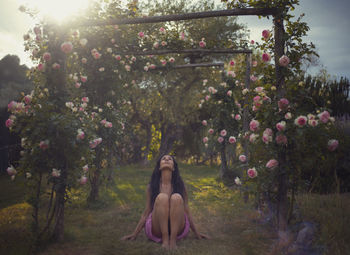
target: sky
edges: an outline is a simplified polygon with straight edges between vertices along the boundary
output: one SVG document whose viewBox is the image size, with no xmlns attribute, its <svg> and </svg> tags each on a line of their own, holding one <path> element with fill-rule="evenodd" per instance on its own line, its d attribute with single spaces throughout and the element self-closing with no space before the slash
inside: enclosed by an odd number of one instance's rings
<svg viewBox="0 0 350 255">
<path fill-rule="evenodd" d="M 305 12 L 304 20 L 310 28 L 309 35 L 303 39 L 307 42 L 313 42 L 320 57 L 320 64 L 335 78 L 345 77 L 350 78 L 350 49 L 349 45 L 350 37 L 350 16 L 348 13 L 350 9 L 350 0 L 300 0 L 300 4 L 293 13 L 297 16 Z M 34 24 L 33 20 L 25 14 L 20 12 L 17 8 L 24 2 L 28 2 L 32 4 L 38 4 L 43 11 L 53 16 L 62 17 L 87 4 L 87 0 L 0 0 L 0 59 L 8 54 L 14 54 L 20 57 L 21 63 L 28 66 L 32 66 L 28 56 L 24 51 L 23 42 L 23 36 Z M 256 41 L 260 41 L 262 29 L 272 29 L 272 19 L 259 19 L 254 16 L 246 16 L 244 17 L 239 17 L 239 22 L 247 25 L 250 31 L 250 38 Z M 316 74 L 320 67 L 310 69 L 310 73 Z"/>
</svg>

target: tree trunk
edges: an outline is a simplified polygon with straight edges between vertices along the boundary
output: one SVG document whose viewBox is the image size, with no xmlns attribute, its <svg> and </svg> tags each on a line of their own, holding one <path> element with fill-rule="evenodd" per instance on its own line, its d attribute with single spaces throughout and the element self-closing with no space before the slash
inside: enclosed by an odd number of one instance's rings
<svg viewBox="0 0 350 255">
<path fill-rule="evenodd" d="M 91 183 L 91 190 L 88 199 L 88 203 L 92 203 L 97 201 L 99 197 L 99 183 L 101 171 L 100 167 L 98 165 L 98 168 L 94 171 L 93 176 Z"/>
<path fill-rule="evenodd" d="M 222 180 L 227 174 L 228 170 L 227 166 L 226 151 L 225 141 L 224 140 L 220 146 L 220 155 L 221 159 L 220 176 Z"/>
<path fill-rule="evenodd" d="M 179 131 L 179 127 L 176 126 L 172 124 L 170 124 L 165 128 L 161 128 L 161 144 L 160 146 L 158 158 L 162 156 L 163 155 L 170 153 L 171 150 L 174 143 L 178 137 L 180 132 Z"/>
<path fill-rule="evenodd" d="M 52 236 L 52 239 L 57 242 L 62 242 L 64 239 L 64 208 L 65 204 L 66 186 L 67 174 L 66 169 L 62 169 L 61 177 L 62 177 L 61 183 L 57 183 L 56 195 L 56 199 L 55 204 L 56 202 L 55 223 L 54 228 Z"/>
</svg>

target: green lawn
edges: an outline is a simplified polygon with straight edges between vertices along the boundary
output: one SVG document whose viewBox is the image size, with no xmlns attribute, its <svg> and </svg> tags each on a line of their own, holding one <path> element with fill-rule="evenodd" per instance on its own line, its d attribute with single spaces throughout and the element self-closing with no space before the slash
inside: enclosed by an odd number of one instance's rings
<svg viewBox="0 0 350 255">
<path fill-rule="evenodd" d="M 164 251 L 161 246 L 148 240 L 142 230 L 136 241 L 120 241 L 121 237 L 133 231 L 144 208 L 145 202 L 145 190 L 153 169 L 134 166 L 123 167 L 115 170 L 114 184 L 104 185 L 101 189 L 101 197 L 99 203 L 89 208 L 86 204 L 86 199 L 89 187 L 85 186 L 70 193 L 71 203 L 66 203 L 65 220 L 65 242 L 57 244 L 49 244 L 42 248 L 39 255 L 98 254 L 183 254 L 194 255 L 198 254 L 219 255 L 233 254 L 238 255 L 271 254 L 271 250 L 276 237 L 274 230 L 270 226 L 258 223 L 259 216 L 252 206 L 252 202 L 245 204 L 242 200 L 239 190 L 226 188 L 222 183 L 217 181 L 218 169 L 205 166 L 201 167 L 184 165 L 180 165 L 181 173 L 189 193 L 190 206 L 196 225 L 200 231 L 210 236 L 211 240 L 197 240 L 191 232 L 186 238 L 178 243 L 178 250 L 170 252 Z M 349 194 L 337 195 L 325 195 L 305 194 L 297 197 L 297 201 L 304 220 L 315 222 L 318 228 L 315 244 L 328 247 L 324 254 L 343 255 L 350 249 L 350 198 Z M 24 178 L 16 178 L 15 183 L 6 175 L 0 175 L 0 254 L 27 254 L 28 248 L 32 242 L 30 230 L 32 208 L 25 202 Z"/>
<path fill-rule="evenodd" d="M 64 243 L 47 245 L 40 253 L 53 255 L 64 254 L 168 254 L 159 245 L 148 240 L 142 230 L 136 241 L 120 241 L 121 236 L 132 232 L 136 226 L 145 204 L 145 190 L 153 169 L 130 166 L 115 170 L 115 184 L 101 188 L 101 202 L 93 208 L 88 208 L 85 202 L 88 187 L 78 190 L 73 190 L 70 195 L 73 203 L 67 204 L 65 215 L 65 233 L 66 239 Z M 239 191 L 226 188 L 216 180 L 218 173 L 216 168 L 180 165 L 180 170 L 189 193 L 190 205 L 197 228 L 210 236 L 211 240 L 197 240 L 191 232 L 186 238 L 178 243 L 178 250 L 169 253 L 174 254 L 268 254 L 275 235 L 267 226 L 262 226 L 256 223 L 257 215 L 250 204 L 243 204 Z M 30 233 L 31 209 L 29 205 L 24 202 L 24 188 L 16 183 L 21 183 L 20 178 L 14 183 L 10 181 L 8 176 L 0 176 L 0 189 L 1 195 L 0 206 L 0 254 L 26 254 L 26 250 L 31 242 Z"/>
</svg>

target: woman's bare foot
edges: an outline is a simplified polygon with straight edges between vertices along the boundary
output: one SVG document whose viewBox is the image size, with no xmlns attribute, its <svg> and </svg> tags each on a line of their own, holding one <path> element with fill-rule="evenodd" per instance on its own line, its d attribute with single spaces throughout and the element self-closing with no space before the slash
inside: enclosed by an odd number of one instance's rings
<svg viewBox="0 0 350 255">
<path fill-rule="evenodd" d="M 169 249 L 172 250 L 177 249 L 176 240 L 173 241 L 172 239 L 170 242 Z"/>
<path fill-rule="evenodd" d="M 169 241 L 163 241 L 162 243 L 162 247 L 168 250 L 169 248 Z"/>
</svg>

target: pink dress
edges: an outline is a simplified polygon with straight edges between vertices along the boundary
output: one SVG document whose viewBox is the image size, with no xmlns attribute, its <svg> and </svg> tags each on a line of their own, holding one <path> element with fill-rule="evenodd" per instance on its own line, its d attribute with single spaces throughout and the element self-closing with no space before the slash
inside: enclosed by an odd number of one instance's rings
<svg viewBox="0 0 350 255">
<path fill-rule="evenodd" d="M 162 242 L 162 238 L 156 237 L 152 232 L 152 212 L 151 212 L 146 220 L 145 227 L 145 233 L 147 237 L 155 242 L 160 243 Z M 187 236 L 188 232 L 189 234 L 190 224 L 188 218 L 188 217 L 185 212 L 185 226 L 183 232 L 177 236 L 177 240 L 179 240 Z"/>
</svg>

